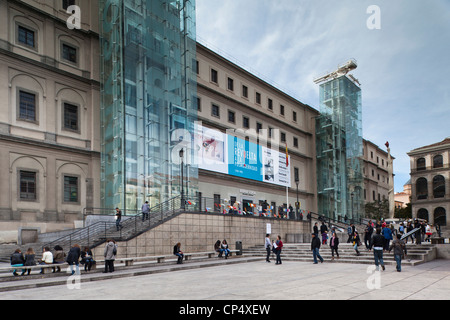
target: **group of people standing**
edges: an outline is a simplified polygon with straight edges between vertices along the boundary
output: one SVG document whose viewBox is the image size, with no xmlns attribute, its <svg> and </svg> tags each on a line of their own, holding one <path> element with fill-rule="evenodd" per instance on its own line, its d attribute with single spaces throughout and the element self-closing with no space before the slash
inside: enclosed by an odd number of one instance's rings
<svg viewBox="0 0 450 320">
<path fill-rule="evenodd" d="M 396 268 L 398 272 L 401 272 L 401 259 L 407 255 L 406 243 L 401 238 L 403 234 L 403 231 L 398 232 L 392 225 L 388 225 L 384 222 L 377 221 L 375 225 L 372 221 L 369 221 L 364 230 L 364 240 L 367 251 L 373 250 L 375 264 L 378 271 L 381 264 L 382 269 L 385 270 L 383 258 L 383 252 L 390 252 L 394 249 L 394 256 L 396 263 Z M 323 221 L 320 230 L 322 237 L 322 243 L 319 239 L 319 229 L 316 222 L 313 229 L 311 245 L 311 250 L 313 254 L 314 263 L 317 264 L 319 259 L 321 263 L 324 261 L 319 252 L 321 244 L 327 244 L 328 238 L 328 228 Z M 361 255 L 358 247 L 362 246 L 359 234 L 352 222 L 347 229 L 348 238 L 346 242 L 352 244 L 357 256 Z M 334 228 L 331 229 L 332 236 L 330 240 L 330 246 L 332 253 L 332 260 L 334 260 L 334 253 L 339 260 L 338 248 L 339 244 L 339 239 Z M 373 233 L 375 229 L 375 235 Z"/>
<path fill-rule="evenodd" d="M 274 264 L 282 264 L 281 257 L 281 252 L 283 247 L 283 243 L 280 236 L 278 234 L 277 239 L 277 240 L 271 242 L 270 238 L 270 234 L 266 234 L 265 243 L 265 248 L 267 252 L 266 261 L 270 263 L 270 258 L 271 252 L 275 253 L 276 257 L 276 263 Z"/>
</svg>

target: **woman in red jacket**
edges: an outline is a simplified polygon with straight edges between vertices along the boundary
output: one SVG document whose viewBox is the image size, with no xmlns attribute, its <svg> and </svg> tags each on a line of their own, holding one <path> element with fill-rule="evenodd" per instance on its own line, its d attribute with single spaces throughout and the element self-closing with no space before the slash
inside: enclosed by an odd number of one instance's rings
<svg viewBox="0 0 450 320">
<path fill-rule="evenodd" d="M 282 243 L 281 238 L 278 234 L 277 239 L 277 241 L 275 243 L 276 247 L 275 251 L 276 255 L 276 264 L 282 264 L 281 259 L 281 253 L 283 245 L 283 241 Z"/>
</svg>

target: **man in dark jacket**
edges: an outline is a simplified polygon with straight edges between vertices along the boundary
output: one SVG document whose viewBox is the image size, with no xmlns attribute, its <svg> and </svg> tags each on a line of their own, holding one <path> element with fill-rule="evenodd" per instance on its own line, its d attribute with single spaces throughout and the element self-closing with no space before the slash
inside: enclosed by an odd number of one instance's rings
<svg viewBox="0 0 450 320">
<path fill-rule="evenodd" d="M 374 256 L 375 264 L 378 271 L 379 269 L 379 264 L 381 264 L 383 270 L 385 270 L 385 268 L 383 258 L 383 248 L 385 239 L 383 235 L 381 233 L 381 228 L 377 228 L 376 230 L 376 234 L 372 237 L 372 241 L 370 242 L 369 249 L 370 251 L 373 247 L 374 252 Z"/>
<path fill-rule="evenodd" d="M 403 255 L 407 256 L 407 251 L 405 243 L 403 240 L 399 240 L 401 239 L 401 235 L 397 233 L 397 239 L 393 241 L 393 242 L 389 248 L 389 253 L 393 248 L 394 250 L 394 256 L 396 263 L 396 270 L 401 273 L 401 262 Z"/>
<path fill-rule="evenodd" d="M 320 259 L 321 263 L 324 261 L 319 252 L 319 251 L 321 244 L 320 240 L 319 239 L 315 233 L 312 233 L 312 236 L 311 249 L 313 252 L 314 264 L 318 264 L 317 257 Z"/>
</svg>

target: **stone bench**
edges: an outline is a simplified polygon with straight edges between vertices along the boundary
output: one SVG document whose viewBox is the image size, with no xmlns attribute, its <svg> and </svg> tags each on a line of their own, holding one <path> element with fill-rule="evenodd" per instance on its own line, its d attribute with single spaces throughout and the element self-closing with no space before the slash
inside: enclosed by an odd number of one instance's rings
<svg viewBox="0 0 450 320">
<path fill-rule="evenodd" d="M 126 267 L 133 266 L 134 262 L 145 261 L 149 261 L 156 260 L 157 263 L 163 263 L 167 259 L 175 259 L 177 258 L 173 253 L 168 255 L 164 255 L 148 256 L 138 257 L 116 258 L 114 263 L 124 263 Z M 50 264 L 30 266 L 26 266 L 12 267 L 12 266 L 0 268 L 0 273 L 13 272 L 14 269 L 16 272 L 21 273 L 22 269 L 41 270 L 45 271 L 50 268 L 59 267 L 61 268 L 70 266 L 66 262 L 58 264 Z M 184 253 L 184 260 L 192 260 L 193 257 L 199 257 L 203 256 L 211 258 L 219 254 L 215 251 L 208 251 L 206 252 L 202 252 Z M 100 258 L 99 260 L 95 260 L 95 262 L 92 266 L 91 270 L 95 270 L 97 265 L 104 264 L 105 260 Z M 230 250 L 229 256 L 236 254 L 240 252 L 240 250 Z"/>
</svg>

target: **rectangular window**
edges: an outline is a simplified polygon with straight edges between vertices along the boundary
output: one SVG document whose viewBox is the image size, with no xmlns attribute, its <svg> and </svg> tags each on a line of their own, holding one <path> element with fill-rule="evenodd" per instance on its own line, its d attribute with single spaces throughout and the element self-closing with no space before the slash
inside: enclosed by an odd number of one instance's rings
<svg viewBox="0 0 450 320">
<path fill-rule="evenodd" d="M 231 123 L 235 123 L 235 112 L 228 110 L 228 121 Z"/>
<path fill-rule="evenodd" d="M 256 125 L 257 133 L 259 133 L 262 129 L 263 127 L 261 123 L 257 122 Z"/>
<path fill-rule="evenodd" d="M 234 80 L 230 78 L 229 77 L 227 82 L 228 84 L 228 90 L 233 91 L 234 91 Z"/>
<path fill-rule="evenodd" d="M 69 61 L 73 63 L 77 63 L 77 50 L 76 48 L 66 44 L 62 44 L 62 59 Z"/>
<path fill-rule="evenodd" d="M 192 61 L 192 66 L 197 75 L 199 74 L 199 61 L 194 59 Z"/>
<path fill-rule="evenodd" d="M 211 70 L 211 82 L 212 82 L 217 84 L 218 82 L 218 72 L 216 70 L 212 69 Z"/>
<path fill-rule="evenodd" d="M 78 106 L 67 103 L 64 103 L 64 129 L 73 130 L 73 131 L 77 131 L 79 130 L 78 111 Z"/>
<path fill-rule="evenodd" d="M 212 116 L 220 118 L 220 109 L 218 105 L 212 104 L 211 110 L 211 114 Z"/>
<path fill-rule="evenodd" d="M 35 32 L 29 29 L 22 26 L 18 26 L 18 39 L 19 43 L 35 48 Z"/>
<path fill-rule="evenodd" d="M 280 138 L 281 142 L 286 142 L 286 133 L 282 132 L 280 134 Z"/>
<path fill-rule="evenodd" d="M 294 181 L 299 181 L 299 168 L 295 167 L 294 168 Z"/>
<path fill-rule="evenodd" d="M 294 147 L 297 147 L 298 149 L 298 138 L 297 137 L 293 137 L 293 143 Z"/>
<path fill-rule="evenodd" d="M 197 100 L 197 111 L 201 111 L 201 99 L 197 97 L 196 102 Z"/>
<path fill-rule="evenodd" d="M 75 0 L 62 0 L 62 6 L 64 10 L 67 10 L 68 7 L 75 4 Z"/>
<path fill-rule="evenodd" d="M 243 116 L 243 126 L 244 128 L 248 128 L 250 127 L 249 118 L 245 116 Z"/>
<path fill-rule="evenodd" d="M 261 104 L 261 94 L 258 92 L 256 92 L 255 97 L 255 101 L 257 104 Z"/>
<path fill-rule="evenodd" d="M 242 93 L 243 97 L 248 98 L 248 87 L 244 85 L 242 87 Z"/>
<path fill-rule="evenodd" d="M 19 173 L 20 185 L 20 199 L 25 200 L 36 200 L 36 172 L 24 171 L 20 171 Z"/>
<path fill-rule="evenodd" d="M 64 202 L 78 202 L 78 177 L 66 176 L 64 176 Z"/>
<path fill-rule="evenodd" d="M 268 108 L 269 110 L 273 110 L 273 103 L 272 99 L 268 98 Z"/>
<path fill-rule="evenodd" d="M 214 211 L 216 212 L 220 212 L 221 204 L 221 198 L 220 194 L 214 194 Z"/>
<path fill-rule="evenodd" d="M 36 121 L 36 95 L 28 92 L 23 91 L 19 91 L 19 118 L 22 120 Z"/>
<path fill-rule="evenodd" d="M 297 122 L 297 114 L 294 110 L 293 112 L 293 121 L 296 122 Z"/>
<path fill-rule="evenodd" d="M 285 109 L 284 105 L 280 105 L 280 115 L 284 116 L 285 114 Z"/>
</svg>

